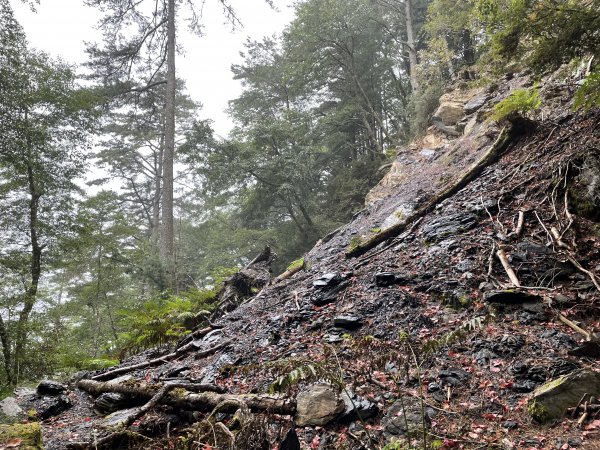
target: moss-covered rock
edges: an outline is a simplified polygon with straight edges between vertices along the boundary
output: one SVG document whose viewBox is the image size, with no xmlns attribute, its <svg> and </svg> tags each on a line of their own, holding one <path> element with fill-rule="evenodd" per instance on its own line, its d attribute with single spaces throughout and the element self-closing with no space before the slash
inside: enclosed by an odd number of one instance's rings
<svg viewBox="0 0 600 450">
<path fill-rule="evenodd" d="M 10 442 L 16 442 L 20 439 L 20 445 L 18 448 L 21 450 L 44 450 L 41 425 L 37 422 L 32 422 L 30 423 L 21 423 L 9 425 L 0 425 L 0 445 L 6 444 Z"/>
<path fill-rule="evenodd" d="M 527 409 L 532 418 L 539 422 L 544 423 L 562 419 L 567 409 L 576 406 L 584 394 L 600 396 L 600 373 L 595 372 L 588 370 L 579 370 L 546 383 L 535 390 L 531 399 L 529 400 Z"/>
</svg>

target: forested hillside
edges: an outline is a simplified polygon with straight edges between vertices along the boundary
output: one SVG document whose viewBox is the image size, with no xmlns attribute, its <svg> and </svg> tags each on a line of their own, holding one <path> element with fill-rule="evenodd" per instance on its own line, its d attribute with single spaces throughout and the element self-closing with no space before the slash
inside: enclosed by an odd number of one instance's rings
<svg viewBox="0 0 600 450">
<path fill-rule="evenodd" d="M 568 448 L 595 444 L 598 387 L 595 373 L 598 279 L 600 48 L 600 0 L 305 0 L 295 3 L 293 21 L 279 34 L 247 42 L 230 75 L 242 83 L 242 93 L 228 103 L 233 129 L 226 138 L 215 134 L 211 120 L 202 118 L 202 98 L 190 98 L 175 62 L 186 55 L 178 40 L 184 28 L 202 38 L 203 2 L 87 0 L 101 15 L 102 41 L 87 43 L 88 60 L 77 68 L 31 47 L 7 0 L 0 0 L 0 299 L 1 383 L 6 393 L 44 378 L 72 379 L 79 389 L 46 383 L 35 394 L 26 390 L 16 394 L 31 424 L 41 419 L 48 448 L 164 448 L 241 449 Z M 553 429 L 538 424 L 561 419 L 534 389 L 560 376 L 577 374 L 587 390 L 560 404 L 573 418 Z M 234 3 L 216 0 L 222 7 L 224 26 L 241 27 Z M 102 415 L 121 410 L 116 422 L 104 422 Z M 3 429 L 8 445 L 23 438 Z"/>
</svg>

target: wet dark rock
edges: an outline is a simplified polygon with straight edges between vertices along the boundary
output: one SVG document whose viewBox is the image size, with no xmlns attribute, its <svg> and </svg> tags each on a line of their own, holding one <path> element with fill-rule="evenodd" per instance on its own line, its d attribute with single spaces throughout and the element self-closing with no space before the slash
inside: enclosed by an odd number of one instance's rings
<svg viewBox="0 0 600 450">
<path fill-rule="evenodd" d="M 366 399 L 358 396 L 354 393 L 350 393 L 350 397 L 345 391 L 341 396 L 346 408 L 340 417 L 340 420 L 348 422 L 359 419 L 360 420 L 365 420 L 377 415 L 379 411 L 377 404 Z"/>
<path fill-rule="evenodd" d="M 471 378 L 471 374 L 461 369 L 455 368 L 448 369 L 439 371 L 438 377 L 442 380 L 443 384 L 454 386 L 458 386 L 462 384 Z"/>
<path fill-rule="evenodd" d="M 477 352 L 474 356 L 474 358 L 477 363 L 478 364 L 483 366 L 488 365 L 491 360 L 499 358 L 498 357 L 498 355 L 497 355 L 493 352 L 487 349 L 482 349 Z"/>
<path fill-rule="evenodd" d="M 515 392 L 522 393 L 527 393 L 531 392 L 536 388 L 538 384 L 532 381 L 526 380 L 528 381 L 523 381 L 515 382 L 512 387 L 512 388 Z"/>
<path fill-rule="evenodd" d="M 484 298 L 487 302 L 496 303 L 506 303 L 511 304 L 528 302 L 529 303 L 534 302 L 541 301 L 541 297 L 521 291 L 517 290 L 501 290 L 499 291 L 493 291 L 484 293 Z"/>
<path fill-rule="evenodd" d="M 130 409 L 125 409 L 117 411 L 107 416 L 101 423 L 102 426 L 108 428 L 122 426 L 126 421 L 130 415 L 138 411 L 140 408 L 128 408 Z"/>
<path fill-rule="evenodd" d="M 498 205 L 496 200 L 487 198 L 483 200 L 483 202 L 479 199 L 465 205 L 468 210 L 476 214 L 481 217 L 483 216 L 487 216 L 488 212 L 492 215 L 498 213 Z"/>
<path fill-rule="evenodd" d="M 214 384 L 217 376 L 222 368 L 229 365 L 233 365 L 235 362 L 234 358 L 228 354 L 222 354 L 217 360 L 216 362 L 207 367 L 205 371 L 202 380 L 199 382 L 202 384 Z"/>
<path fill-rule="evenodd" d="M 61 395 L 46 402 L 44 402 L 42 407 L 38 409 L 38 415 L 41 420 L 45 420 L 55 416 L 72 407 L 73 405 L 71 401 L 65 395 Z"/>
<path fill-rule="evenodd" d="M 436 382 L 432 382 L 428 384 L 427 388 L 427 392 L 429 393 L 433 393 L 441 390 L 441 386 L 437 383 Z"/>
<path fill-rule="evenodd" d="M 328 287 L 332 287 L 338 284 L 342 281 L 342 277 L 337 273 L 333 272 L 331 273 L 327 273 L 321 276 L 313 281 L 313 286 L 319 288 Z"/>
<path fill-rule="evenodd" d="M 431 242 L 436 242 L 457 234 L 468 230 L 474 227 L 477 223 L 477 217 L 471 213 L 458 212 L 453 214 L 437 217 L 435 219 L 424 226 L 422 232 L 426 241 Z"/>
<path fill-rule="evenodd" d="M 290 428 L 283 439 L 278 448 L 278 450 L 301 450 L 300 442 L 294 428 Z"/>
<path fill-rule="evenodd" d="M 516 421 L 508 420 L 504 422 L 503 421 L 502 427 L 510 430 L 519 428 L 518 427 L 518 423 Z"/>
<path fill-rule="evenodd" d="M 347 315 L 338 316 L 333 319 L 334 326 L 350 330 L 354 330 L 361 327 L 363 323 L 362 319 L 355 316 Z"/>
<path fill-rule="evenodd" d="M 487 94 L 483 94 L 475 97 L 469 100 L 464 106 L 464 112 L 468 115 L 473 113 L 480 109 L 486 103 L 489 98 Z"/>
<path fill-rule="evenodd" d="M 393 403 L 385 416 L 380 423 L 384 428 L 384 435 L 387 435 L 388 439 L 392 436 L 396 436 L 421 432 L 424 424 L 428 428 L 430 424 L 429 408 L 426 409 L 424 418 L 422 414 L 422 406 L 419 400 L 410 397 L 406 397 Z"/>
<path fill-rule="evenodd" d="M 131 401 L 124 394 L 116 393 L 104 393 L 97 397 L 94 403 L 94 410 L 103 415 L 106 415 L 131 405 Z"/>
<path fill-rule="evenodd" d="M 338 294 L 347 288 L 350 284 L 349 280 L 345 280 L 330 288 L 327 286 L 324 288 L 317 290 L 310 298 L 311 302 L 316 306 L 322 306 L 333 302 L 337 300 Z"/>
<path fill-rule="evenodd" d="M 568 354 L 572 356 L 585 357 L 596 358 L 600 358 L 600 343 L 596 341 L 588 341 L 577 347 L 568 351 Z"/>
<path fill-rule="evenodd" d="M 58 395 L 66 391 L 67 387 L 61 383 L 50 380 L 42 380 L 38 385 L 36 389 L 39 395 Z"/>
<path fill-rule="evenodd" d="M 395 284 L 396 282 L 396 276 L 394 273 L 390 272 L 382 272 L 375 274 L 374 278 L 375 280 L 375 284 L 379 287 L 387 287 Z"/>
<path fill-rule="evenodd" d="M 472 271 L 476 267 L 475 263 L 471 260 L 467 259 L 465 259 L 458 262 L 455 267 L 459 272 L 463 272 Z"/>
</svg>

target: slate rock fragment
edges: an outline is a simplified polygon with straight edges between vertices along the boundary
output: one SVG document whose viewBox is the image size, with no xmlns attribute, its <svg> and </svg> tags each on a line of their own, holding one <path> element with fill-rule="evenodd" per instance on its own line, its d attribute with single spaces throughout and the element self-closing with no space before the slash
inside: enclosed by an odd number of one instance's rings
<svg viewBox="0 0 600 450">
<path fill-rule="evenodd" d="M 349 330 L 354 330 L 360 328 L 363 324 L 362 320 L 358 317 L 350 315 L 344 315 L 340 316 L 334 317 L 333 322 L 335 327 L 342 328 Z"/>
<path fill-rule="evenodd" d="M 39 395 L 58 395 L 66 391 L 67 387 L 64 385 L 55 381 L 49 380 L 42 380 L 38 385 L 36 389 Z"/>
<path fill-rule="evenodd" d="M 67 396 L 61 394 L 60 396 L 53 398 L 49 401 L 44 403 L 44 406 L 38 409 L 38 415 L 41 420 L 45 420 L 55 416 L 72 407 L 73 405 Z"/>
</svg>

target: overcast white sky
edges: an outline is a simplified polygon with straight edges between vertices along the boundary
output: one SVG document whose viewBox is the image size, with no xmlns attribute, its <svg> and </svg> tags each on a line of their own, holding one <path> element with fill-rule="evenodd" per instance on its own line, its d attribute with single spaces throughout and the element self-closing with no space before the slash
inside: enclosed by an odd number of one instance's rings
<svg viewBox="0 0 600 450">
<path fill-rule="evenodd" d="M 279 11 L 272 10 L 264 0 L 230 0 L 244 26 L 235 32 L 226 24 L 218 0 L 206 0 L 203 14 L 204 36 L 200 38 L 180 32 L 179 42 L 185 49 L 185 55 L 178 55 L 177 64 L 178 77 L 186 80 L 189 94 L 195 100 L 204 103 L 202 118 L 212 118 L 217 135 L 225 136 L 233 126 L 224 111 L 229 100 L 237 97 L 241 90 L 239 83 L 233 80 L 230 68 L 231 64 L 241 62 L 239 52 L 243 50 L 243 44 L 248 36 L 254 39 L 281 32 L 293 17 L 292 0 L 274 0 Z M 99 41 L 99 34 L 95 27 L 99 15 L 94 9 L 84 6 L 82 0 L 41 0 L 35 13 L 17 0 L 11 0 L 17 19 L 24 28 L 30 43 L 35 47 L 72 63 L 80 64 L 85 61 L 84 41 Z"/>
</svg>

